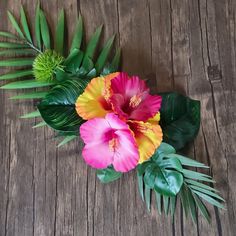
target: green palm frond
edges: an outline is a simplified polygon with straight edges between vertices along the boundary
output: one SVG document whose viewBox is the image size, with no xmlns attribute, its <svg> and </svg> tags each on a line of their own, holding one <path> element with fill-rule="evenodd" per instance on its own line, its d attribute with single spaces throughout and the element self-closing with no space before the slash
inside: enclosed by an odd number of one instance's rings
<svg viewBox="0 0 236 236">
<path fill-rule="evenodd" d="M 29 30 L 33 27 L 29 24 L 31 21 L 27 19 L 26 11 L 21 6 L 20 13 L 20 18 L 19 22 L 12 13 L 8 11 L 8 17 L 16 33 L 0 31 L 0 59 L 0 67 L 8 67 L 17 68 L 17 70 L 11 71 L 4 74 L 0 75 L 0 80 L 4 81 L 17 80 L 4 85 L 0 88 L 5 89 L 26 89 L 35 90 L 29 92 L 11 97 L 12 100 L 23 99 L 41 99 L 45 97 L 52 87 L 69 79 L 90 79 L 97 76 L 107 74 L 118 70 L 120 58 L 120 49 L 118 49 L 110 64 L 108 61 L 114 41 L 114 36 L 111 37 L 100 51 L 97 58 L 93 56 L 98 49 L 98 43 L 100 39 L 103 26 L 98 27 L 87 44 L 83 43 L 84 47 L 81 47 L 84 33 L 82 16 L 79 15 L 74 35 L 69 52 L 66 53 L 65 44 L 65 34 L 66 30 L 64 10 L 61 10 L 58 19 L 57 25 L 55 30 L 50 29 L 45 12 L 41 8 L 39 3 L 37 3 L 34 23 L 34 34 Z M 40 61 L 40 68 L 47 68 L 47 75 L 44 69 L 39 73 L 33 70 L 34 61 Z M 51 63 L 51 67 L 43 67 L 42 63 L 48 64 L 49 60 Z M 51 61 L 48 58 L 49 51 L 53 52 L 49 55 L 53 57 Z M 41 79 L 37 80 L 35 76 L 39 74 Z M 44 91 L 36 91 L 43 86 Z M 56 35 L 50 35 L 53 31 Z M 43 123 L 35 126 L 40 127 Z M 47 54 L 45 57 L 41 56 Z M 44 80 L 42 77 L 46 76 Z M 4 41 L 1 40 L 4 37 Z M 54 44 L 52 48 L 53 41 Z"/>
<path fill-rule="evenodd" d="M 142 200 L 145 201 L 147 207 L 150 211 L 151 201 L 151 192 L 154 191 L 156 200 L 156 205 L 157 209 L 160 214 L 171 215 L 174 219 L 174 215 L 176 207 L 176 202 L 179 200 L 187 218 L 190 215 L 195 224 L 197 221 L 197 212 L 199 211 L 209 223 L 211 218 L 206 206 L 205 203 L 206 202 L 216 207 L 224 209 L 223 203 L 224 199 L 218 195 L 217 190 L 215 190 L 212 184 L 214 182 L 210 176 L 196 171 L 190 170 L 187 168 L 209 168 L 201 163 L 181 155 L 176 154 L 174 148 L 167 144 L 163 143 L 153 156 L 150 161 L 144 163 L 138 166 L 137 171 L 138 187 Z M 169 170 L 176 170 L 183 175 L 183 182 L 179 192 L 175 195 L 168 194 L 162 189 L 158 189 L 158 183 L 162 180 L 158 178 L 155 179 L 154 187 L 150 187 L 150 182 L 153 176 L 149 176 L 148 180 L 144 178 L 148 171 L 148 167 L 157 165 L 162 166 L 160 165 L 167 164 Z M 176 160 L 177 160 L 181 163 L 182 169 L 178 168 Z M 172 181 L 173 187 L 175 182 Z"/>
</svg>

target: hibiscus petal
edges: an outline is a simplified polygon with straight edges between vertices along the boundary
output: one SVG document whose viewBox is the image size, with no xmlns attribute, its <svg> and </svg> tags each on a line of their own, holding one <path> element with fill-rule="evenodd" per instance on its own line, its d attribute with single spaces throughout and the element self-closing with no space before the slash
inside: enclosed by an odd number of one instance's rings
<svg viewBox="0 0 236 236">
<path fill-rule="evenodd" d="M 111 112 L 111 106 L 109 103 L 106 98 L 110 96 L 110 90 L 108 86 L 110 86 L 110 82 L 112 78 L 116 77 L 119 73 L 113 73 L 103 77 L 98 77 L 91 80 L 91 81 L 85 89 L 83 93 L 78 98 L 75 105 L 76 105 L 76 110 L 80 117 L 81 116 L 83 119 L 88 120 L 97 117 L 105 117 L 105 115 L 109 112 Z"/>
<path fill-rule="evenodd" d="M 114 154 L 112 150 L 110 149 L 108 144 L 105 139 L 104 134 L 106 134 L 111 128 L 106 120 L 101 118 L 95 118 L 88 121 L 81 125 L 80 129 L 80 133 L 81 137 L 85 143 L 85 146 L 82 153 L 83 157 L 86 162 L 86 163 L 95 168 L 102 169 L 100 168 L 105 168 L 111 164 L 112 163 Z"/>
<path fill-rule="evenodd" d="M 139 163 L 141 163 L 149 159 L 154 153 L 157 148 L 158 148 L 162 141 L 162 135 L 163 137 L 162 131 L 160 126 L 155 124 L 155 125 L 152 124 L 147 122 L 145 123 L 141 121 L 129 121 L 128 123 L 130 127 L 130 128 L 134 133 L 140 156 Z"/>
<path fill-rule="evenodd" d="M 143 80 L 140 80 L 138 76 L 135 76 L 129 77 L 127 73 L 121 72 L 119 75 L 114 78 L 111 82 L 111 88 L 114 94 L 121 94 L 126 98 L 130 99 L 132 96 L 145 92 L 149 93 L 149 90 Z"/>
<path fill-rule="evenodd" d="M 117 149 L 115 153 L 113 162 L 113 166 L 116 171 L 123 172 L 127 172 L 133 169 L 137 166 L 139 158 L 139 155 L 135 140 L 133 136 L 130 131 L 117 131 L 116 134 L 118 135 L 120 144 L 118 149 Z"/>
<path fill-rule="evenodd" d="M 132 112 L 129 117 L 129 119 L 141 121 L 146 121 L 150 118 L 154 116 L 159 110 L 161 106 L 162 97 L 157 95 L 147 95 L 147 96 Z"/>
<path fill-rule="evenodd" d="M 139 158 L 139 154 L 135 140 L 132 132 L 129 128 L 128 124 L 119 119 L 118 116 L 113 113 L 109 113 L 103 118 L 96 118 L 92 119 L 81 125 L 80 130 L 80 134 L 85 143 L 85 146 L 82 153 L 83 157 L 87 164 L 95 168 L 105 168 L 113 163 L 115 170 L 122 172 L 126 172 L 136 167 L 138 163 Z"/>
</svg>

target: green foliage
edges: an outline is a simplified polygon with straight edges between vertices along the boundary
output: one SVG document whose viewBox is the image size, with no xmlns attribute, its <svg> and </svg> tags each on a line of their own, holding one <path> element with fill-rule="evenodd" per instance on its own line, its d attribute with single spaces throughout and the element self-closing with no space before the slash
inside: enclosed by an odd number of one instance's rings
<svg viewBox="0 0 236 236">
<path fill-rule="evenodd" d="M 38 81 L 47 82 L 45 81 L 49 82 L 54 80 L 56 71 L 59 70 L 63 71 L 63 66 L 62 64 L 64 60 L 64 58 L 56 52 L 51 50 L 46 50 L 45 52 L 38 55 L 35 59 L 33 65 L 33 72 L 36 80 Z"/>
<path fill-rule="evenodd" d="M 63 146 L 69 142 L 77 138 L 77 135 L 69 135 L 67 136 L 59 143 L 57 147 L 58 147 L 58 148 Z"/>
<path fill-rule="evenodd" d="M 65 23 L 64 10 L 62 10 L 59 15 L 59 18 L 58 23 L 56 28 L 55 51 L 60 54 L 63 55 L 64 53 L 64 41 L 65 27 L 64 25 Z"/>
<path fill-rule="evenodd" d="M 102 183 L 109 183 L 118 179 L 122 176 L 122 173 L 120 172 L 116 172 L 112 166 L 109 167 L 105 169 L 100 169 L 95 172 L 97 172 L 97 176 Z"/>
<path fill-rule="evenodd" d="M 178 154 L 172 146 L 163 142 L 149 161 L 140 164 L 137 169 L 138 185 L 139 190 L 142 200 L 144 200 L 149 210 L 150 210 L 151 200 L 151 192 L 155 191 L 157 209 L 160 214 L 163 212 L 167 215 L 170 213 L 173 218 L 174 216 L 177 200 L 179 199 L 184 210 L 186 217 L 190 214 L 193 221 L 196 223 L 197 215 L 197 210 L 199 210 L 205 219 L 210 223 L 210 216 L 206 207 L 203 201 L 207 202 L 210 204 L 219 208 L 225 208 L 221 203 L 225 200 L 217 194 L 217 190 L 203 182 L 213 183 L 214 182 L 210 176 L 188 169 L 189 167 L 200 168 L 209 168 L 201 163 Z M 166 177 L 171 176 L 171 180 Z M 171 175 L 167 174 L 171 173 Z"/>
<path fill-rule="evenodd" d="M 7 32 L 0 31 L 0 37 L 4 37 L 4 41 L 0 40 L 0 56 L 4 57 L 0 61 L 0 67 L 21 67 L 15 71 L 0 75 L 0 80 L 10 80 L 19 79 L 30 76 L 35 77 L 28 80 L 15 81 L 0 87 L 4 89 L 33 89 L 43 87 L 44 91 L 34 91 L 21 94 L 11 97 L 12 100 L 21 99 L 43 99 L 55 85 L 62 84 L 68 80 L 85 80 L 84 82 L 105 72 L 110 73 L 118 70 L 120 58 L 120 50 L 118 50 L 111 63 L 107 63 L 114 41 L 114 36 L 110 38 L 101 50 L 97 58 L 93 57 L 98 49 L 98 43 L 100 39 L 102 31 L 102 26 L 98 27 L 86 46 L 82 41 L 83 37 L 83 21 L 81 15 L 79 15 L 71 46 L 67 54 L 65 50 L 66 34 L 65 16 L 64 9 L 60 12 L 57 25 L 55 30 L 51 30 L 48 24 L 46 15 L 38 2 L 35 13 L 34 26 L 30 25 L 31 21 L 27 19 L 26 12 L 22 6 L 20 9 L 20 20 L 18 22 L 12 13 L 8 12 L 9 19 L 16 32 L 15 34 Z M 53 127 L 60 130 L 60 126 L 50 123 L 47 116 L 47 122 Z M 58 111 L 57 106 L 53 106 L 53 112 Z M 30 33 L 30 28 L 34 28 L 34 35 Z M 67 134 L 74 135 L 73 131 L 66 131 Z M 35 127 L 40 127 L 46 123 L 41 123 Z M 50 35 L 50 32 L 55 32 L 55 35 Z M 51 47 L 54 41 L 54 49 Z M 73 113 L 74 118 L 78 116 Z M 82 122 L 80 118 L 78 123 Z M 72 113 L 64 113 L 67 115 Z"/>
<path fill-rule="evenodd" d="M 88 82 L 84 80 L 68 80 L 56 86 L 51 90 L 41 102 L 38 106 L 39 111 L 42 117 L 47 124 L 49 126 L 56 130 L 65 132 L 76 131 L 78 132 L 80 126 L 83 122 L 83 119 L 79 117 L 76 111 L 75 106 L 75 102 L 78 97 L 84 90 Z"/>
<path fill-rule="evenodd" d="M 163 136 L 164 142 L 166 142 L 173 146 L 177 150 L 178 150 L 184 147 L 186 143 L 193 140 L 197 134 L 200 126 L 200 102 L 189 98 L 174 92 L 172 93 L 165 93 L 161 94 L 162 98 L 162 104 L 160 112 L 161 112 L 161 120 L 160 124 L 162 128 L 163 132 Z"/>
</svg>

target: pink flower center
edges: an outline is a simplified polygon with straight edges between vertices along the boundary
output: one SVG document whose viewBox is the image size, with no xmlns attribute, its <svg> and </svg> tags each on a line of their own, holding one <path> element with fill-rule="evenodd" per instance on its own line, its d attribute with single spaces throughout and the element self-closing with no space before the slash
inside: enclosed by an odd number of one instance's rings
<svg viewBox="0 0 236 236">
<path fill-rule="evenodd" d="M 104 136 L 104 141 L 108 143 L 109 147 L 109 149 L 113 152 L 115 152 L 119 146 L 120 145 L 119 140 L 119 138 L 115 132 L 117 130 L 110 129 L 112 130 L 107 131 Z"/>
</svg>

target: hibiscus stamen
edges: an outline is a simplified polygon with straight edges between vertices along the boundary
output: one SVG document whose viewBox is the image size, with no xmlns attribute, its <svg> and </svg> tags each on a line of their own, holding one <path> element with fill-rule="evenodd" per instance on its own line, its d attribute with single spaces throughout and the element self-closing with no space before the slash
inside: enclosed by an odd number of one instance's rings
<svg viewBox="0 0 236 236">
<path fill-rule="evenodd" d="M 114 152 L 115 152 L 119 144 L 119 140 L 116 138 L 112 138 L 109 142 L 109 149 Z"/>
<path fill-rule="evenodd" d="M 129 104 L 130 107 L 134 108 L 138 106 L 141 102 L 142 100 L 141 95 L 135 95 L 131 97 Z"/>
</svg>

